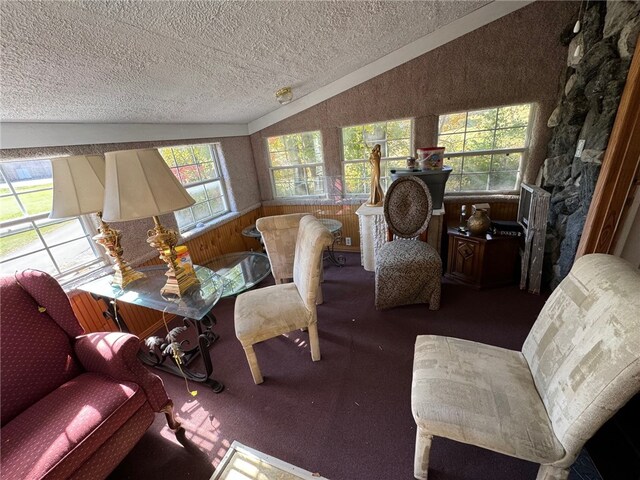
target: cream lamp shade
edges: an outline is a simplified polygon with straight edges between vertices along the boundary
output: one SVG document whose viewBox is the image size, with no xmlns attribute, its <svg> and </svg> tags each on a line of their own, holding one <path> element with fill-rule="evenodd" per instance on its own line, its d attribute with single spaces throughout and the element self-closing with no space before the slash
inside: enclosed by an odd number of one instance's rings
<svg viewBox="0 0 640 480">
<path fill-rule="evenodd" d="M 103 217 L 107 221 L 123 221 L 158 216 L 188 207 L 194 204 L 195 200 L 190 196 L 172 172 L 162 157 L 156 149 L 127 150 L 105 153 L 106 167 L 106 176 Z"/>
<path fill-rule="evenodd" d="M 52 207 L 49 218 L 54 219 L 72 217 L 101 211 L 103 206 L 105 175 L 105 159 L 100 155 L 80 155 L 51 159 L 53 179 L 53 198 Z"/>
</svg>

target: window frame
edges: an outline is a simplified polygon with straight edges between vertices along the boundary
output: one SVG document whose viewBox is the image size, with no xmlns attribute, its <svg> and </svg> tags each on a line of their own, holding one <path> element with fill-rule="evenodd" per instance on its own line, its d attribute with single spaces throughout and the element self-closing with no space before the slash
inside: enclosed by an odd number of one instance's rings
<svg viewBox="0 0 640 480">
<path fill-rule="evenodd" d="M 208 143 L 186 144 L 157 147 L 158 152 L 162 155 L 161 150 L 170 148 L 175 166 L 172 167 L 163 156 L 163 158 L 178 180 L 185 189 L 196 187 L 203 186 L 207 199 L 173 213 L 180 233 L 183 234 L 197 228 L 200 228 L 230 212 L 230 201 L 228 195 L 225 179 L 221 169 L 220 154 L 221 146 L 219 142 Z M 208 162 L 199 162 L 194 152 L 195 147 L 207 147 L 218 176 L 199 180 L 193 182 L 183 183 L 180 177 L 176 174 L 178 169 L 182 167 L 195 166 L 196 168 L 203 163 L 210 163 Z M 214 214 L 209 204 L 213 199 L 209 197 L 206 187 L 209 184 L 219 184 L 225 209 L 221 212 Z M 178 165 L 175 156 L 174 149 L 186 149 L 190 149 L 191 157 L 194 162 L 186 165 Z M 202 219 L 196 220 L 194 208 L 204 204 L 209 208 L 210 215 Z M 178 219 L 179 212 L 189 211 L 193 221 L 183 227 Z"/>
<path fill-rule="evenodd" d="M 327 198 L 329 189 L 328 190 L 326 168 L 324 159 L 323 138 L 321 130 L 310 130 L 308 131 L 294 132 L 290 133 L 266 137 L 265 142 L 265 147 L 272 193 L 273 198 L 285 200 L 290 199 L 320 199 Z M 269 140 L 273 138 L 282 138 L 283 144 L 285 143 L 284 137 L 307 134 L 317 134 L 320 147 L 320 151 L 321 161 L 313 163 L 295 164 L 280 166 L 273 166 L 271 159 L 271 154 L 281 152 L 279 151 L 271 152 Z M 304 184 L 307 194 L 280 196 L 277 194 L 276 181 L 274 172 L 281 170 L 294 170 L 300 168 L 304 172 L 305 180 Z M 315 180 L 322 185 L 322 193 L 308 194 L 308 181 Z M 322 167 L 323 175 L 317 175 L 313 178 L 307 177 L 306 168 Z M 284 152 L 289 151 L 285 148 Z"/>
<path fill-rule="evenodd" d="M 472 157 L 501 155 L 520 154 L 520 159 L 517 170 L 493 170 L 493 157 L 487 172 L 466 172 L 487 174 L 487 190 L 469 190 L 445 191 L 445 196 L 464 196 L 507 195 L 518 194 L 523 178 L 523 173 L 526 167 L 530 150 L 533 125 L 537 107 L 535 102 L 504 105 L 444 113 L 438 115 L 437 143 L 441 144 L 441 135 L 450 135 L 464 133 L 463 146 L 466 141 L 468 131 L 474 133 L 491 131 L 495 135 L 496 131 L 522 128 L 521 125 L 510 127 L 497 127 L 499 109 L 526 105 L 530 106 L 525 132 L 524 146 L 512 148 L 498 148 L 482 150 L 455 152 L 445 152 L 444 157 L 445 161 L 455 157 L 461 157 L 461 168 L 460 173 L 452 172 L 448 180 L 465 175 L 464 166 L 465 158 Z M 469 114 L 493 109 L 497 109 L 496 121 L 492 129 L 467 130 L 466 124 Z M 463 132 L 449 133 L 440 133 L 440 118 L 447 115 L 461 114 L 465 113 L 465 127 Z M 514 189 L 488 189 L 492 173 L 500 173 L 503 172 L 516 172 L 516 180 Z"/>
<path fill-rule="evenodd" d="M 90 215 L 83 215 L 58 219 L 47 220 L 51 210 L 51 204 L 48 211 L 29 215 L 26 207 L 20 198 L 20 195 L 6 173 L 5 168 L 6 164 L 14 162 L 45 161 L 51 163 L 50 158 L 35 158 L 31 159 L 17 159 L 0 162 L 0 175 L 9 191 L 8 193 L 0 194 L 0 198 L 13 198 L 21 212 L 23 216 L 5 221 L 0 221 L 0 235 L 7 228 L 6 237 L 32 230 L 41 244 L 33 250 L 20 255 L 10 255 L 0 260 L 1 265 L 39 253 L 45 252 L 56 271 L 50 273 L 62 285 L 77 280 L 76 273 L 86 270 L 80 277 L 84 276 L 111 264 L 110 259 L 104 250 L 97 245 L 93 238 L 98 232 L 96 226 L 91 220 Z M 95 257 L 91 260 L 63 270 L 51 250 L 82 239 L 86 239 Z M 85 235 L 78 236 L 58 242 L 53 245 L 45 237 L 41 229 L 74 220 L 78 220 Z M 37 188 L 24 193 L 30 194 L 53 189 L 53 176 L 51 187 L 45 188 Z M 24 229 L 13 231 L 9 229 L 24 224 Z"/>
<path fill-rule="evenodd" d="M 392 157 L 382 157 L 380 161 L 381 176 L 380 179 L 383 190 L 385 193 L 391 180 L 390 173 L 390 168 L 406 168 L 406 158 L 413 155 L 415 148 L 415 119 L 412 117 L 406 117 L 372 122 L 344 126 L 340 128 L 340 139 L 342 176 L 344 180 L 344 187 L 343 198 L 365 198 L 370 195 L 371 181 L 371 177 L 360 177 L 365 189 L 365 193 L 351 193 L 347 192 L 347 185 L 346 165 L 364 164 L 365 168 L 369 163 L 368 157 L 363 159 L 349 160 L 345 159 L 345 148 L 343 130 L 349 128 L 360 127 L 364 130 L 365 126 L 392 122 L 409 121 L 409 155 Z M 389 167 L 389 162 L 404 160 L 404 164 L 400 167 Z M 366 154 L 370 154 L 371 150 L 363 139 L 363 150 Z M 390 140 L 385 137 L 385 139 L 374 143 L 386 143 Z M 405 137 L 391 140 L 405 140 Z"/>
</svg>

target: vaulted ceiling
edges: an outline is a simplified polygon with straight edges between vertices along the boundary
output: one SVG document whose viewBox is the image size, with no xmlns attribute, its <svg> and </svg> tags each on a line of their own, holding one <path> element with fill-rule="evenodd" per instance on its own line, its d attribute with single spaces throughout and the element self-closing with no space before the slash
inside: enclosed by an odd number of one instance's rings
<svg viewBox="0 0 640 480">
<path fill-rule="evenodd" d="M 4 122 L 146 123 L 249 123 L 279 108 L 273 93 L 282 86 L 292 85 L 295 99 L 303 98 L 415 41 L 475 12 L 490 1 L 228 1 L 123 1 L 0 1 L 1 95 L 0 119 Z"/>
</svg>

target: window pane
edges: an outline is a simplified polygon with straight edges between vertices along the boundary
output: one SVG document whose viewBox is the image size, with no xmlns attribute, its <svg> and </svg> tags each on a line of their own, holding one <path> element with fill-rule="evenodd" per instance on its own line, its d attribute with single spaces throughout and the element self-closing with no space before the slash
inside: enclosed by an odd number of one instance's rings
<svg viewBox="0 0 640 480">
<path fill-rule="evenodd" d="M 475 191 L 479 190 L 482 191 L 487 190 L 488 182 L 488 174 L 463 174 L 461 180 L 461 190 L 471 190 Z"/>
<path fill-rule="evenodd" d="M 182 210 L 176 211 L 175 214 L 176 220 L 180 229 L 182 230 L 191 226 L 195 223 L 191 208 L 187 208 Z"/>
<path fill-rule="evenodd" d="M 521 148 L 525 146 L 526 138 L 526 127 L 519 127 L 511 129 L 496 130 L 495 148 Z"/>
<path fill-rule="evenodd" d="M 387 140 L 396 139 L 409 139 L 411 136 L 411 120 L 398 120 L 396 121 L 391 121 L 387 122 Z"/>
<path fill-rule="evenodd" d="M 521 126 L 528 126 L 529 121 L 531 106 L 529 103 L 524 105 L 519 105 L 507 107 L 500 107 L 498 110 L 498 128 Z"/>
<path fill-rule="evenodd" d="M 280 137 L 272 137 L 268 138 L 268 143 L 269 151 L 271 152 L 280 151 L 284 151 L 285 149 L 283 136 L 278 136 Z"/>
<path fill-rule="evenodd" d="M 491 150 L 493 147 L 494 133 L 493 129 L 488 131 L 474 132 L 467 133 L 465 142 L 464 151 Z"/>
<path fill-rule="evenodd" d="M 62 271 L 70 269 L 91 261 L 96 258 L 94 252 L 87 238 L 82 238 L 50 249 L 51 253 L 59 267 Z"/>
<path fill-rule="evenodd" d="M 209 203 L 212 213 L 215 216 L 222 213 L 226 212 L 226 206 L 224 200 L 224 198 L 215 198 L 217 199 L 210 200 Z"/>
<path fill-rule="evenodd" d="M 195 182 L 197 182 L 201 180 L 200 174 L 196 165 L 190 165 L 188 166 L 184 166 L 178 167 L 179 178 L 182 184 L 185 185 Z"/>
<path fill-rule="evenodd" d="M 438 142 L 439 145 L 445 148 L 445 152 L 464 152 L 464 135 L 462 132 L 461 134 L 441 135 Z"/>
<path fill-rule="evenodd" d="M 272 152 L 274 153 L 270 153 L 270 156 L 271 166 L 285 166 L 289 165 L 289 164 L 286 152 Z"/>
<path fill-rule="evenodd" d="M 220 182 L 211 182 L 204 185 L 209 200 L 220 198 L 224 197 L 222 186 Z"/>
<path fill-rule="evenodd" d="M 449 157 L 451 158 L 447 158 L 445 162 L 446 166 L 448 166 L 452 167 L 452 174 L 457 174 L 461 173 L 462 163 L 462 157 Z"/>
<path fill-rule="evenodd" d="M 447 182 L 445 191 L 448 192 L 459 192 L 461 187 L 461 175 L 457 175 L 451 174 L 449 177 Z"/>
<path fill-rule="evenodd" d="M 39 229 L 45 240 L 45 243 L 49 246 L 55 245 L 76 238 L 85 237 L 86 234 L 78 218 L 68 221 L 51 224 L 38 224 Z"/>
<path fill-rule="evenodd" d="M 464 132 L 466 123 L 466 111 L 461 113 L 457 113 L 446 115 L 440 116 L 439 123 L 439 132 L 444 133 L 460 133 Z"/>
<path fill-rule="evenodd" d="M 467 119 L 467 131 L 494 129 L 496 124 L 497 118 L 497 109 L 489 109 L 487 110 L 483 110 L 468 112 Z"/>
<path fill-rule="evenodd" d="M 0 259 L 5 259 L 33 252 L 44 248 L 44 245 L 30 223 L 24 223 L 3 230 L 0 236 Z"/>
<path fill-rule="evenodd" d="M 1 171 L 0 172 L 0 195 L 8 194 L 11 193 L 10 189 Z M 2 211 L 0 208 L 0 215 Z"/>
<path fill-rule="evenodd" d="M 158 150 L 160 154 L 168 165 L 171 167 L 175 167 L 175 161 L 172 153 L 172 149 L 169 147 L 165 148 L 159 148 Z"/>
<path fill-rule="evenodd" d="M 464 173 L 485 172 L 489 172 L 491 164 L 491 156 L 487 155 L 482 156 L 473 156 L 464 158 L 464 163 L 463 161 L 464 169 Z"/>
<path fill-rule="evenodd" d="M 45 250 L 17 258 L 13 260 L 0 264 L 0 273 L 7 274 L 11 274 L 15 272 L 30 268 L 44 271 L 52 275 L 56 275 L 58 271 Z"/>
<path fill-rule="evenodd" d="M 51 210 L 52 202 L 52 195 L 53 191 L 51 189 L 42 191 L 27 193 L 18 195 L 20 201 L 26 210 L 28 215 L 32 215 L 49 212 Z"/>
<path fill-rule="evenodd" d="M 19 206 L 17 200 L 12 196 L 8 197 L 0 197 L 0 221 L 4 221 L 22 217 L 23 215 L 22 211 Z"/>
<path fill-rule="evenodd" d="M 492 170 L 497 171 L 511 170 L 518 171 L 522 155 L 521 153 L 510 153 L 512 154 L 500 155 L 493 155 Z"/>
<path fill-rule="evenodd" d="M 200 178 L 203 180 L 215 178 L 219 177 L 216 166 L 215 162 L 209 162 L 203 163 L 198 165 L 200 173 Z"/>
<path fill-rule="evenodd" d="M 499 172 L 491 174 L 490 184 L 489 188 L 493 190 L 516 190 L 517 175 L 517 171 L 513 172 Z"/>
<path fill-rule="evenodd" d="M 171 148 L 177 165 L 180 166 L 189 165 L 195 163 L 195 160 L 192 154 L 190 147 L 183 147 L 179 148 Z"/>
<path fill-rule="evenodd" d="M 203 185 L 200 185 L 196 186 L 187 188 L 187 192 L 193 197 L 196 202 L 196 203 L 200 203 L 204 202 L 208 200 L 206 195 L 204 186 Z"/>
<path fill-rule="evenodd" d="M 198 163 L 211 162 L 213 161 L 211 154 L 209 145 L 197 145 L 193 147 L 193 153 Z"/>
<path fill-rule="evenodd" d="M 388 157 L 408 157 L 410 154 L 410 142 L 409 138 L 404 140 L 388 140 L 387 145 L 388 149 L 387 154 Z M 406 161 L 405 164 L 406 167 Z"/>
<path fill-rule="evenodd" d="M 29 161 L 7 162 L 3 164 L 3 170 L 6 176 L 6 180 L 12 183 L 14 188 L 18 193 L 45 188 L 51 188 L 52 184 L 52 174 L 50 160 L 31 160 Z"/>
<path fill-rule="evenodd" d="M 370 189 L 371 173 L 371 169 L 368 163 L 361 162 L 359 163 L 348 163 L 344 165 L 346 192 L 349 194 L 361 194 L 368 193 Z"/>
<path fill-rule="evenodd" d="M 210 217 L 211 213 L 208 202 L 196 204 L 191 207 L 196 222 L 201 221 Z"/>
<path fill-rule="evenodd" d="M 363 144 L 345 144 L 343 148 L 344 152 L 344 158 L 346 161 L 357 160 L 361 160 L 365 158 L 365 150 Z"/>
</svg>

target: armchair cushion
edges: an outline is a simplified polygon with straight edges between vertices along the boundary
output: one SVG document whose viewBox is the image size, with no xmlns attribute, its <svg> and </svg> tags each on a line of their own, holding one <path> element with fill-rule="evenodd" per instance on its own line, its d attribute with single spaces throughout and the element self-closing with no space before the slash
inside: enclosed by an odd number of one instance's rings
<svg viewBox="0 0 640 480">
<path fill-rule="evenodd" d="M 82 464 L 143 406 L 145 399 L 144 393 L 135 383 L 119 382 L 100 374 L 84 373 L 66 383 L 31 406 L 2 428 L 2 477 L 20 479 L 41 478 L 55 468 L 55 478 L 64 478 L 72 473 Z"/>
<path fill-rule="evenodd" d="M 563 458 L 564 449 L 555 436 L 543 403 L 538 394 L 523 353 L 465 340 L 439 336 L 424 335 L 417 338 L 414 359 L 412 393 L 412 411 L 417 425 L 432 434 L 475 445 L 539 463 L 548 463 Z"/>
<path fill-rule="evenodd" d="M 115 332 L 109 333 L 93 333 L 77 337 L 74 347 L 78 358 L 87 371 L 99 373 L 109 376 L 119 381 L 133 382 L 141 386 L 153 410 L 159 412 L 169 401 L 161 379 L 147 370 L 141 363 L 137 357 L 140 340 L 135 336 L 130 334 Z"/>
</svg>

